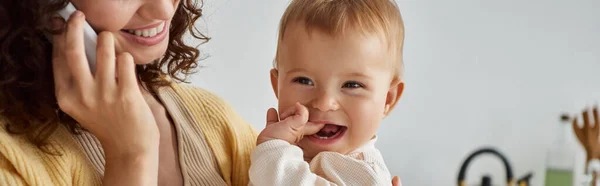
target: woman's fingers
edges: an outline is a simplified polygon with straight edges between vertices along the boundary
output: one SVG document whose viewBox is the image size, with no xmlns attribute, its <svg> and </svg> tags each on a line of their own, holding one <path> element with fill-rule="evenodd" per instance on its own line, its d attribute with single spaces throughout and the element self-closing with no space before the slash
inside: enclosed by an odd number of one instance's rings
<svg viewBox="0 0 600 186">
<path fill-rule="evenodd" d="M 60 34 L 52 35 L 52 41 L 53 45 L 52 54 L 52 60 L 53 72 L 54 78 L 55 90 L 57 94 L 60 89 L 67 87 L 70 81 L 70 75 L 69 71 L 63 51 L 64 50 L 65 36 L 65 31 Z M 65 21 L 61 18 L 53 18 L 53 26 L 56 28 L 64 27 Z"/>
<path fill-rule="evenodd" d="M 83 13 L 79 11 L 75 11 L 71 16 L 67 24 L 66 37 L 64 49 L 66 59 L 69 70 L 73 77 L 78 86 L 84 87 L 90 85 L 93 79 L 85 53 L 84 47 L 83 32 L 83 26 L 85 19 Z"/>
<path fill-rule="evenodd" d="M 135 73 L 135 66 L 133 58 L 129 53 L 125 52 L 120 54 L 119 55 L 117 59 L 117 66 L 118 88 L 122 91 L 135 91 L 139 92 L 139 86 L 137 82 L 137 77 Z"/>
<path fill-rule="evenodd" d="M 108 90 L 112 89 L 116 87 L 116 79 L 115 74 L 116 58 L 115 53 L 114 40 L 113 35 L 109 32 L 102 32 L 98 35 L 97 48 L 97 65 L 96 72 L 95 76 L 97 81 L 104 90 Z"/>
</svg>

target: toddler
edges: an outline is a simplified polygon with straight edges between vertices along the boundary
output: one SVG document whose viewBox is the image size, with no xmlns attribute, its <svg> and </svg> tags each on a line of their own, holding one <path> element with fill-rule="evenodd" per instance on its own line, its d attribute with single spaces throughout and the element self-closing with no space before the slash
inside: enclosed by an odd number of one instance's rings
<svg viewBox="0 0 600 186">
<path fill-rule="evenodd" d="M 381 122 L 392 110 L 400 98 L 404 88 L 402 54 L 404 38 L 404 27 L 400 12 L 395 2 L 391 0 L 292 0 L 281 19 L 277 50 L 273 68 L 270 72 L 271 83 L 278 101 L 278 109 L 269 109 L 267 113 L 267 125 L 258 137 L 257 146 L 251 157 L 250 179 L 251 185 L 263 186 L 320 185 L 392 185 L 391 176 L 379 151 L 375 148 L 376 134 Z"/>
</svg>

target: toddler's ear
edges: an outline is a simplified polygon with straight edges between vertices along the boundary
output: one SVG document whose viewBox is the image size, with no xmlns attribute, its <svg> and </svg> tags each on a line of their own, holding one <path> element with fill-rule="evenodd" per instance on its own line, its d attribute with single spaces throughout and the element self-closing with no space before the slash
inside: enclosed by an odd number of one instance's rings
<svg viewBox="0 0 600 186">
<path fill-rule="evenodd" d="M 278 99 L 278 70 L 274 68 L 270 70 L 270 76 L 271 84 L 275 95 Z"/>
<path fill-rule="evenodd" d="M 394 81 L 393 81 L 387 93 L 386 102 L 384 110 L 384 117 L 388 115 L 394 108 L 402 95 L 404 88 L 404 82 L 402 79 L 398 79 Z"/>
</svg>

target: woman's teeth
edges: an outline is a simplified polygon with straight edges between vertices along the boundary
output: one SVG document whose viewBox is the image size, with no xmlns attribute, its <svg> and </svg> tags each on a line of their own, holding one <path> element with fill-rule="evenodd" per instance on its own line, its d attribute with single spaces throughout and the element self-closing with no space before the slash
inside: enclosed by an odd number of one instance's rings
<svg viewBox="0 0 600 186">
<path fill-rule="evenodd" d="M 162 23 L 156 27 L 148 29 L 138 30 L 124 30 L 131 34 L 142 37 L 151 37 L 155 36 L 163 31 L 165 22 Z"/>
</svg>

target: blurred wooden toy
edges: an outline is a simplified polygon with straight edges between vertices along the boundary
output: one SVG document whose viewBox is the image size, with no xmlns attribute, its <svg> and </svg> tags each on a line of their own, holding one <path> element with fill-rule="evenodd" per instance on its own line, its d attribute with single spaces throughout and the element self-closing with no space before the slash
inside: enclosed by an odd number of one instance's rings
<svg viewBox="0 0 600 186">
<path fill-rule="evenodd" d="M 582 111 L 583 126 L 579 126 L 578 117 L 570 118 L 564 115 L 563 119 L 568 120 L 572 119 L 572 124 L 573 130 L 577 138 L 581 144 L 584 148 L 586 153 L 586 165 L 584 170 L 587 174 L 592 175 L 591 185 L 596 186 L 597 179 L 599 170 L 589 169 L 593 167 L 589 167 L 590 163 L 594 162 L 600 159 L 600 121 L 598 111 L 598 107 L 596 106 L 592 109 L 593 121 L 591 120 L 589 110 Z"/>
</svg>

